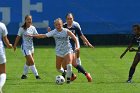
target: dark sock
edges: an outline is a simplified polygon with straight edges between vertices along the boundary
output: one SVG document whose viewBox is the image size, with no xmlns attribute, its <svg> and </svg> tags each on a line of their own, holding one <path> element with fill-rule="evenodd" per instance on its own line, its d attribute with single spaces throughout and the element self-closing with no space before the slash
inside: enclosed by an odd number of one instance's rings
<svg viewBox="0 0 140 93">
<path fill-rule="evenodd" d="M 62 75 L 65 79 L 66 74 L 65 69 L 64 72 L 63 71 Z"/>
<path fill-rule="evenodd" d="M 135 71 L 135 68 L 131 67 L 129 71 L 129 80 L 131 80 Z"/>
<path fill-rule="evenodd" d="M 79 71 L 85 75 L 86 75 L 86 71 L 84 69 L 81 65 L 77 65 L 75 68 Z"/>
</svg>

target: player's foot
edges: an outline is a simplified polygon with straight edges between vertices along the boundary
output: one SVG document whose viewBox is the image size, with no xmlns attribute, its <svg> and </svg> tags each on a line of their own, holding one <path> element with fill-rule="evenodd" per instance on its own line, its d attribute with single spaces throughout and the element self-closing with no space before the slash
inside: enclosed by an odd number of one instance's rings
<svg viewBox="0 0 140 93">
<path fill-rule="evenodd" d="M 86 77 L 88 81 L 88 82 L 92 82 L 92 78 L 90 74 L 91 73 L 86 73 Z"/>
<path fill-rule="evenodd" d="M 27 79 L 27 76 L 26 75 L 22 75 L 21 78 L 22 79 Z"/>
<path fill-rule="evenodd" d="M 71 81 L 70 78 L 67 78 L 67 84 L 70 84 Z"/>
<path fill-rule="evenodd" d="M 70 80 L 73 81 L 77 78 L 76 74 L 73 74 Z"/>
<path fill-rule="evenodd" d="M 132 82 L 131 79 L 129 79 L 125 82 L 130 83 Z"/>
<path fill-rule="evenodd" d="M 36 79 L 41 79 L 40 76 L 36 76 Z"/>
</svg>

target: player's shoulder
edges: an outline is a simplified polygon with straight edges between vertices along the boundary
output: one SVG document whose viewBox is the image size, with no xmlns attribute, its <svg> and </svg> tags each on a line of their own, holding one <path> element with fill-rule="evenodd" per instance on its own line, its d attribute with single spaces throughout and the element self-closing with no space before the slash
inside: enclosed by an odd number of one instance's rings
<svg viewBox="0 0 140 93">
<path fill-rule="evenodd" d="M 1 28 L 5 27 L 5 24 L 1 22 L 0 21 L 0 26 Z"/>
<path fill-rule="evenodd" d="M 80 26 L 80 24 L 78 22 L 74 21 L 73 20 L 73 25 L 76 26 Z"/>
<path fill-rule="evenodd" d="M 62 28 L 64 32 L 65 30 L 66 32 L 70 30 L 66 28 Z"/>
<path fill-rule="evenodd" d="M 74 21 L 73 21 L 73 27 L 81 29 L 80 24 L 78 22 Z"/>
<path fill-rule="evenodd" d="M 31 25 L 30 28 L 32 29 L 36 29 L 34 25 Z"/>
</svg>

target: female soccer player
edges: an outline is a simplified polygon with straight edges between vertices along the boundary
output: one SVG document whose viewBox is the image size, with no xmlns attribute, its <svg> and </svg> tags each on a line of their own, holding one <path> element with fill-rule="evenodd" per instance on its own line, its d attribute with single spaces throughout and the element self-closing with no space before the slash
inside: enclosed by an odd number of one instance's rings
<svg viewBox="0 0 140 93">
<path fill-rule="evenodd" d="M 78 37 L 79 39 L 79 37 L 83 40 L 84 44 L 92 48 L 93 48 L 93 47 L 87 39 L 83 34 L 81 30 L 81 28 L 78 22 L 74 21 L 74 17 L 72 13 L 68 13 L 66 16 L 66 24 L 65 22 L 63 27 L 69 29 L 74 35 L 75 33 L 76 38 L 77 36 L 78 42 L 78 46 L 80 49 L 80 45 Z M 77 51 L 76 55 L 77 57 L 76 61 L 77 63 L 77 64 L 81 65 L 80 55 L 80 51 L 81 50 Z M 74 44 L 73 40 L 70 39 L 70 43 L 71 43 L 74 50 L 75 47 L 75 42 Z"/>
<path fill-rule="evenodd" d="M 136 67 L 140 60 L 140 25 L 133 25 L 133 29 L 134 33 L 133 37 L 128 47 L 125 51 L 120 57 L 121 59 L 123 57 L 127 50 L 128 51 L 129 50 L 131 52 L 136 52 L 136 55 L 135 56 L 132 64 L 129 71 L 129 74 L 127 82 L 130 83 L 131 83 L 131 80 L 135 71 Z M 133 47 L 131 46 L 135 43 L 139 44 L 138 45 L 138 49 L 131 48 Z"/>
<path fill-rule="evenodd" d="M 79 50 L 78 45 L 78 41 L 75 36 L 72 32 L 65 28 L 63 28 L 63 21 L 59 18 L 55 20 L 54 23 L 56 29 L 53 30 L 45 34 L 31 35 L 29 36 L 38 38 L 53 37 L 55 39 L 56 47 L 56 67 L 60 72 L 61 70 L 61 68 L 60 68 L 62 64 L 63 61 L 66 62 L 67 72 L 67 83 L 70 83 L 70 80 L 72 72 L 72 59 L 73 61 L 72 52 L 73 52 L 71 46 L 69 39 L 70 36 L 74 41 L 75 41 L 76 45 L 75 51 L 78 51 Z"/>
<path fill-rule="evenodd" d="M 77 37 L 80 37 L 86 45 L 92 48 L 93 48 L 93 47 L 86 38 L 83 34 L 80 27 L 79 23 L 74 21 L 74 18 L 72 13 L 68 13 L 66 16 L 66 23 L 62 26 L 65 28 L 69 29 L 72 33 L 76 35 L 77 39 L 79 38 Z M 89 73 L 87 73 L 83 67 L 81 65 L 81 61 L 79 56 L 80 54 L 80 50 L 76 52 L 73 52 L 73 55 L 74 59 L 72 63 L 72 64 L 78 71 L 83 73 L 86 77 L 88 80 L 88 82 L 91 82 L 92 80 L 92 78 Z M 75 42 L 74 44 L 73 40 L 70 39 L 70 42 L 72 46 L 72 49 L 75 50 Z M 76 75 L 73 74 L 71 80 L 72 78 L 72 82 L 75 78 L 76 80 Z M 80 49 L 80 44 L 78 40 L 78 46 Z"/>
<path fill-rule="evenodd" d="M 86 38 L 83 34 L 81 30 L 80 25 L 76 22 L 74 21 L 72 13 L 68 13 L 66 16 L 66 21 L 67 21 L 63 26 L 63 27 L 68 29 L 74 34 L 77 36 L 77 40 L 79 35 L 80 38 L 81 36 L 81 38 L 86 45 L 92 47 L 93 49 L 93 47 Z M 86 77 L 88 80 L 88 82 L 91 82 L 92 80 L 92 76 L 91 78 L 90 73 L 87 73 L 83 67 L 82 68 L 81 63 L 79 55 L 80 50 L 77 50 L 79 51 L 73 52 L 73 59 L 72 64 L 78 71 L 78 72 L 82 72 Z M 63 67 L 62 69 L 60 64 L 59 67 L 56 68 L 59 70 L 59 73 L 60 71 L 65 78 L 65 72 L 64 72 L 65 70 L 63 69 L 66 69 L 66 65 L 65 62 L 62 62 Z M 70 42 L 72 46 L 73 51 L 75 50 L 75 42 L 71 39 L 70 38 Z M 76 79 L 76 75 L 74 74 L 72 74 L 71 81 L 75 80 Z M 80 45 L 78 40 L 78 48 L 80 49 Z M 48 31 L 49 33 L 51 28 L 49 26 Z"/>
<path fill-rule="evenodd" d="M 38 72 L 35 65 L 33 56 L 34 52 L 33 39 L 32 37 L 27 36 L 27 34 L 38 34 L 36 29 L 32 24 L 32 16 L 29 15 L 25 16 L 25 22 L 19 29 L 14 45 L 14 52 L 16 49 L 16 47 L 21 37 L 22 39 L 22 44 L 21 46 L 22 52 L 26 59 L 26 64 L 25 62 L 23 74 L 21 77 L 21 79 L 26 79 L 27 77 L 28 69 L 30 68 L 34 74 L 36 78 L 36 79 L 40 79 L 39 74 L 38 76 Z"/>
<path fill-rule="evenodd" d="M 12 48 L 12 44 L 10 44 L 8 39 L 7 36 L 8 32 L 6 27 L 5 24 L 4 24 L 0 22 L 0 93 L 2 93 L 2 87 L 4 86 L 6 79 L 6 58 L 5 51 L 3 43 L 4 40 L 5 46 L 6 44 L 7 48 Z M 2 40 L 3 38 L 3 42 Z"/>
</svg>

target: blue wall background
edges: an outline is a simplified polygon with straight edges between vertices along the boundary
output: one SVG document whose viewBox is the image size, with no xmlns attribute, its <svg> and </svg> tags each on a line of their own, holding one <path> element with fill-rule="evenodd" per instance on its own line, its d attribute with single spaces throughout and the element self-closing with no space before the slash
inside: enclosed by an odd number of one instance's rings
<svg viewBox="0 0 140 93">
<path fill-rule="evenodd" d="M 19 25 L 23 20 L 22 18 L 24 17 L 23 13 L 23 9 L 28 10 L 26 5 L 23 6 L 23 1 L 26 2 L 30 2 L 30 5 L 36 5 L 37 3 L 41 3 L 42 5 L 42 11 L 30 10 L 29 10 L 31 15 L 33 16 L 33 23 L 38 22 L 42 24 L 44 20 L 48 20 L 49 22 L 49 27 L 54 28 L 53 24 L 53 20 L 59 17 L 61 17 L 65 22 L 65 16 L 68 12 L 72 12 L 75 16 L 75 20 L 79 22 L 82 28 L 83 33 L 86 34 L 94 35 L 99 34 L 127 34 L 131 33 L 131 27 L 133 24 L 140 23 L 140 15 L 139 11 L 140 7 L 140 0 L 0 0 L 0 9 L 6 7 L 10 9 L 10 14 L 6 16 L 8 17 L 9 16 L 10 17 L 10 21 L 7 25 L 8 30 L 10 35 L 16 35 L 18 31 Z M 46 28 L 42 27 L 43 28 L 39 27 L 40 28 L 37 28 L 39 33 L 46 33 Z M 2 20 L 3 19 L 2 12 L 0 12 L 0 20 Z"/>
</svg>

